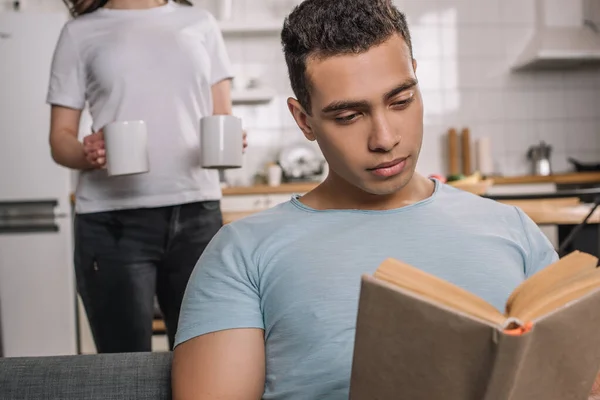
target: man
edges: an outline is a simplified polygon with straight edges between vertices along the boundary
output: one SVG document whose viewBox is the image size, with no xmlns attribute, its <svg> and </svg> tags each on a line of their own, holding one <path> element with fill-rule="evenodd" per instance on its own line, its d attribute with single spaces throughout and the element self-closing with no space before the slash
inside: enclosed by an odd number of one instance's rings
<svg viewBox="0 0 600 400">
<path fill-rule="evenodd" d="M 173 368 L 173 384 L 175 400 L 232 399 L 347 399 L 361 274 L 371 274 L 388 257 L 400 259 L 477 294 L 501 310 L 515 286 L 557 259 L 557 254 L 541 231 L 521 210 L 451 188 L 415 173 L 423 136 L 423 105 L 418 83 L 417 64 L 412 57 L 411 40 L 405 17 L 385 0 L 305 0 L 285 21 L 282 39 L 292 87 L 298 99 L 288 99 L 289 108 L 307 139 L 318 143 L 330 167 L 329 177 L 311 193 L 221 228 L 200 259 L 186 290 L 177 336 Z"/>
</svg>

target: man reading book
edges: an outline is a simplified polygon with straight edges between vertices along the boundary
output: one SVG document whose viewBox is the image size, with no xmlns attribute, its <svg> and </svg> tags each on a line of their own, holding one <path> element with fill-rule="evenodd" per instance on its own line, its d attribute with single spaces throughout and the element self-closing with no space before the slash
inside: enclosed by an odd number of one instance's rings
<svg viewBox="0 0 600 400">
<path fill-rule="evenodd" d="M 467 193 L 415 173 L 423 137 L 423 102 L 419 86 L 418 62 L 413 59 L 410 35 L 404 15 L 385 0 L 305 0 L 286 19 L 281 37 L 292 87 L 296 96 L 288 100 L 289 109 L 307 139 L 318 143 L 331 169 L 326 180 L 310 193 L 223 227 L 202 255 L 188 285 L 182 309 L 174 353 L 173 382 L 174 400 L 238 399 L 348 399 L 361 274 L 372 274 L 385 258 L 396 258 L 472 292 L 501 310 L 510 294 L 522 281 L 558 259 L 555 250 L 533 221 L 518 209 Z"/>
</svg>

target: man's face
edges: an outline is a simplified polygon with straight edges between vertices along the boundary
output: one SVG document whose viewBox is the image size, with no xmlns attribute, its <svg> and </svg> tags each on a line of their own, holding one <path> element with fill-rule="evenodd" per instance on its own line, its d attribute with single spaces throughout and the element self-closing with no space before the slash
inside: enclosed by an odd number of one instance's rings
<svg viewBox="0 0 600 400">
<path fill-rule="evenodd" d="M 361 54 L 343 55 L 321 59 L 309 59 L 307 66 L 307 76 L 311 84 L 311 117 L 302 113 L 297 102 L 290 101 L 290 106 L 299 125 L 308 139 L 317 141 L 329 165 L 330 172 L 338 176 L 367 193 L 378 195 L 392 194 L 405 186 L 411 179 L 415 170 L 422 142 L 423 128 L 423 103 L 416 79 L 415 69 L 408 46 L 400 36 L 395 35 L 381 45 Z"/>
</svg>

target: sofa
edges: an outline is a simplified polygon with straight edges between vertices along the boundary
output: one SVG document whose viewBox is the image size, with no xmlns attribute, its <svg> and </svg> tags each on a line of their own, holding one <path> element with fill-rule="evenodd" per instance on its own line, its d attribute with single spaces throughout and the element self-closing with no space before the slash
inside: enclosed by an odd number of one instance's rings
<svg viewBox="0 0 600 400">
<path fill-rule="evenodd" d="M 171 352 L 155 352 L 153 353 L 134 353 L 18 358 L 0 358 L 0 399 L 5 400 L 155 400 L 171 399 L 170 377 L 172 356 Z"/>
</svg>

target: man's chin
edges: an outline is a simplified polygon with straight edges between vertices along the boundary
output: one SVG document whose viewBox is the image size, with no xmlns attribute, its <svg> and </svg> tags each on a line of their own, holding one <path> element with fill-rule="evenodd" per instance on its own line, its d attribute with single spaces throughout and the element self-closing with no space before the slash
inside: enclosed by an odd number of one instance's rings
<svg viewBox="0 0 600 400">
<path fill-rule="evenodd" d="M 395 179 L 387 181 L 373 182 L 364 182 L 362 186 L 362 190 L 370 194 L 380 196 L 387 196 L 396 193 L 401 190 L 409 183 L 411 179 L 413 174 L 402 174 Z"/>
</svg>

